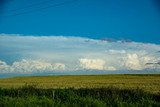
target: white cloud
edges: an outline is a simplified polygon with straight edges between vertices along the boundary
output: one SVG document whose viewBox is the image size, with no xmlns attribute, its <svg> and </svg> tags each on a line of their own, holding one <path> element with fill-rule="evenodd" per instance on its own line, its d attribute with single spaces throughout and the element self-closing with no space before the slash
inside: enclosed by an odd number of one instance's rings
<svg viewBox="0 0 160 107">
<path fill-rule="evenodd" d="M 105 66 L 104 69 L 105 70 L 113 71 L 118 70 L 116 68 L 112 66 L 107 66 L 109 67 Z"/>
<path fill-rule="evenodd" d="M 127 54 L 127 57 L 125 62 L 125 66 L 127 69 L 136 70 L 142 70 L 143 69 L 140 63 L 139 58 L 137 54 Z"/>
<path fill-rule="evenodd" d="M 80 67 L 84 68 L 82 69 L 87 69 L 100 70 L 110 70 L 111 71 L 116 70 L 116 68 L 112 66 L 107 66 L 107 64 L 104 60 L 100 59 L 90 59 L 82 58 L 84 59 L 79 59 L 80 65 Z"/>
<path fill-rule="evenodd" d="M 0 60 L 0 70 L 4 69 L 8 67 L 6 63 L 6 62 Z"/>
<path fill-rule="evenodd" d="M 108 51 L 112 54 L 125 54 L 127 52 L 124 50 L 112 50 L 112 49 Z"/>
<path fill-rule="evenodd" d="M 105 62 L 104 60 L 100 59 L 82 59 L 78 60 L 80 61 L 80 66 L 84 69 L 93 69 L 100 70 L 104 70 Z"/>
<path fill-rule="evenodd" d="M 0 67 L 0 70 L 3 70 L 3 72 L 9 72 L 24 73 L 31 73 L 44 72 L 48 72 L 61 71 L 65 70 L 65 65 L 61 63 L 51 63 L 42 61 L 34 60 L 28 60 L 22 59 L 24 60 L 14 62 L 13 64 L 9 66 L 10 65 L 8 65 L 4 62 L 2 63 L 6 64 L 2 66 L 4 67 Z"/>
<path fill-rule="evenodd" d="M 0 60 L 0 66 L 3 66 L 7 64 L 5 62 Z"/>
<path fill-rule="evenodd" d="M 57 71 L 71 71 L 87 69 L 98 70 L 140 70 L 152 68 L 156 69 L 157 67 L 146 66 L 146 63 L 153 62 L 157 62 L 160 58 L 160 54 L 156 52 L 160 51 L 160 45 L 154 44 L 145 43 L 131 42 L 122 42 L 118 41 L 112 42 L 97 40 L 87 38 L 77 37 L 53 36 L 28 36 L 5 34 L 0 34 L 0 60 L 4 61 L 0 61 L 0 72 L 39 72 L 50 71 L 48 72 Z"/>
</svg>

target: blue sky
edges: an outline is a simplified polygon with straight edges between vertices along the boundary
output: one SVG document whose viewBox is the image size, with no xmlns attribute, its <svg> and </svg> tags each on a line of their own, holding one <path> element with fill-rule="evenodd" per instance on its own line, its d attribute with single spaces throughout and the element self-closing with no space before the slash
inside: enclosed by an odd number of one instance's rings
<svg viewBox="0 0 160 107">
<path fill-rule="evenodd" d="M 12 34 L 35 35 L 54 35 L 73 36 L 77 36 L 93 38 L 98 39 L 106 38 L 123 39 L 127 39 L 140 42 L 160 43 L 160 16 L 159 1 L 157 0 L 74 0 L 32 0 L 5 0 L 9 2 L 0 3 L 1 7 L 0 16 L 0 33 Z M 44 9 L 40 9 L 53 5 L 57 5 L 50 8 Z M 27 14 L 23 14 L 23 12 L 27 12 Z M 19 13 L 21 15 L 15 15 Z"/>
</svg>

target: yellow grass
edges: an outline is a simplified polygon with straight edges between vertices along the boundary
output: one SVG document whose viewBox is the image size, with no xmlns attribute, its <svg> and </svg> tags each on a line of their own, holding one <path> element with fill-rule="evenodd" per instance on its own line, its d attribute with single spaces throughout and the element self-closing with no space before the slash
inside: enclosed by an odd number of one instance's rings
<svg viewBox="0 0 160 107">
<path fill-rule="evenodd" d="M 120 88 L 141 88 L 145 90 L 146 91 L 154 93 L 160 93 L 160 73 L 159 75 L 155 74 L 151 75 L 138 75 L 134 74 L 136 75 L 90 75 L 64 76 L 40 76 L 20 77 L 8 78 L 4 78 L 0 79 L 0 87 L 3 88 L 17 88 L 22 86 L 26 84 L 30 84 L 37 85 L 37 87 L 42 88 L 67 88 L 71 87 L 76 88 L 95 88 L 112 86 Z"/>
</svg>

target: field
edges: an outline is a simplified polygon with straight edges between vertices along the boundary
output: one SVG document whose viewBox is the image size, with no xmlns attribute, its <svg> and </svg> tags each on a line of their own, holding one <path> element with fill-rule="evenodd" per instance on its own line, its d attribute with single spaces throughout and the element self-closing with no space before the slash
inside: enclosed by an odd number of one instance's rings
<svg viewBox="0 0 160 107">
<path fill-rule="evenodd" d="M 26 77 L 22 77 L 6 78 L 0 79 L 0 107 L 160 107 L 160 75 L 83 75 L 75 76 L 42 76 Z"/>
<path fill-rule="evenodd" d="M 133 75 L 83 75 L 75 76 L 77 75 L 67 76 L 42 76 L 24 77 L 5 78 L 0 79 L 0 87 L 5 88 L 18 88 L 25 85 L 25 84 L 32 85 L 36 85 L 36 87 L 41 88 L 82 88 L 98 88 L 111 86 L 124 89 L 134 89 L 139 88 L 144 90 L 148 92 L 155 93 L 160 93 L 160 75 L 158 74 L 152 74 L 154 75 L 148 74 L 135 74 Z"/>
</svg>

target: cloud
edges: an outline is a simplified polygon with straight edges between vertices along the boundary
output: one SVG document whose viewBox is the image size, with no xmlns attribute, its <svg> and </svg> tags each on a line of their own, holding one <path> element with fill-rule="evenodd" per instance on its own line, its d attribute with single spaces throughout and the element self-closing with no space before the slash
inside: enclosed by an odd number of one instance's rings
<svg viewBox="0 0 160 107">
<path fill-rule="evenodd" d="M 6 63 L 6 62 L 0 60 L 0 70 L 7 68 L 8 66 Z"/>
<path fill-rule="evenodd" d="M 124 50 L 111 50 L 113 49 L 109 50 L 109 53 L 114 54 L 125 54 L 127 52 Z"/>
<path fill-rule="evenodd" d="M 157 67 L 153 67 L 154 65 L 147 66 L 146 63 L 154 63 L 159 61 L 160 57 L 159 51 L 160 49 L 160 45 L 156 44 L 145 43 L 133 42 L 126 42 L 116 41 L 112 42 L 92 39 L 80 37 L 76 37 L 72 36 L 73 37 L 59 36 L 36 36 L 30 35 L 26 36 L 14 34 L 0 34 L 0 72 L 30 72 L 28 73 L 35 72 L 43 72 L 48 71 L 46 72 L 65 71 L 63 72 L 88 69 L 95 70 L 113 71 L 114 70 L 135 70 L 156 69 L 160 69 Z"/>
<path fill-rule="evenodd" d="M 137 54 L 127 54 L 127 55 L 125 63 L 125 67 L 128 69 L 135 70 L 142 70 L 143 69 L 140 63 L 140 62 L 139 58 Z"/>
<path fill-rule="evenodd" d="M 80 62 L 80 66 L 85 69 L 93 69 L 100 70 L 104 70 L 105 61 L 101 59 L 81 59 L 79 60 Z"/>
<path fill-rule="evenodd" d="M 0 63 L 2 62 L 2 64 L 0 66 L 0 70 L 4 72 L 5 74 L 5 72 L 16 73 L 33 73 L 48 72 L 61 71 L 65 70 L 65 65 L 61 63 L 50 63 L 42 61 L 34 60 L 28 60 L 22 59 L 24 60 L 14 62 L 11 66 L 10 64 L 10 66 L 5 63 L 5 62 L 0 61 Z"/>
<path fill-rule="evenodd" d="M 84 68 L 82 69 L 87 69 L 100 70 L 116 70 L 116 68 L 112 66 L 107 66 L 106 62 L 104 60 L 100 59 L 89 59 L 83 58 L 85 59 L 79 59 L 80 65 L 80 67 Z"/>
<path fill-rule="evenodd" d="M 107 67 L 106 66 L 104 70 L 114 71 L 117 70 L 115 67 L 111 66 Z"/>
</svg>

